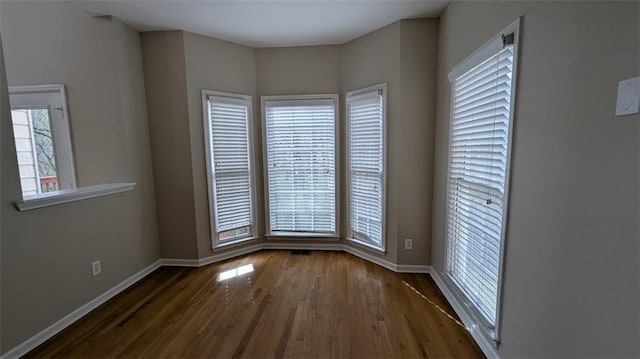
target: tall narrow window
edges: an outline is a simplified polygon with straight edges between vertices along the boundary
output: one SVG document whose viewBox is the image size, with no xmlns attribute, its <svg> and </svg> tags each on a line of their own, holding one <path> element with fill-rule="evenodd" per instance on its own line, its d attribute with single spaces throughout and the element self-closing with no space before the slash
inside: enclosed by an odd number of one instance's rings
<svg viewBox="0 0 640 359">
<path fill-rule="evenodd" d="M 337 235 L 337 165 L 336 117 L 337 95 L 319 96 L 263 97 L 263 112 L 265 136 L 268 213 L 268 230 L 270 235 L 289 234 Z"/>
<path fill-rule="evenodd" d="M 374 248 L 384 250 L 385 196 L 385 107 L 386 85 L 380 85 L 361 90 L 357 90 L 347 93 L 346 101 L 347 105 L 348 151 L 348 179 L 349 239 Z"/>
<path fill-rule="evenodd" d="M 38 85 L 34 86 L 10 86 L 11 113 L 22 192 L 22 198 L 63 189 L 70 189 L 75 187 L 75 175 L 66 105 L 64 85 Z"/>
<path fill-rule="evenodd" d="M 498 315 L 502 260 L 502 250 L 504 243 L 507 204 L 511 133 L 513 113 L 513 100 L 515 81 L 515 55 L 517 47 L 517 22 L 486 44 L 453 70 L 450 76 L 452 95 L 449 166 L 448 175 L 447 243 L 446 270 L 449 277 L 487 323 L 489 328 L 494 328 Z"/>
<path fill-rule="evenodd" d="M 206 150 L 208 173 L 210 201 L 210 209 L 212 217 L 212 235 L 215 247 L 246 240 L 255 237 L 253 187 L 253 172 L 250 140 L 251 132 L 252 105 L 250 96 L 232 94 L 203 90 L 203 96 L 205 127 Z"/>
</svg>

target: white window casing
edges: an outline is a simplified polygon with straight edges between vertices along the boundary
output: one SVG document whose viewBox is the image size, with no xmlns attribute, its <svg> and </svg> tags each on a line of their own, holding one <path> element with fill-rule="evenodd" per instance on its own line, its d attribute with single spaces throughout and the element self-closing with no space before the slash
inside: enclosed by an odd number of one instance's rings
<svg viewBox="0 0 640 359">
<path fill-rule="evenodd" d="M 335 237 L 339 232 L 338 142 L 337 121 L 338 95 L 302 95 L 300 96 L 262 96 L 263 137 L 265 176 L 266 227 L 268 236 Z"/>
<path fill-rule="evenodd" d="M 455 67 L 449 75 L 451 86 L 451 112 L 447 196 L 445 252 L 445 273 L 447 282 L 469 307 L 487 335 L 499 344 L 500 303 L 508 209 L 508 198 L 517 60 L 519 41 L 519 19 L 503 30 Z"/>
<path fill-rule="evenodd" d="M 346 94 L 347 140 L 347 200 L 349 231 L 346 239 L 385 252 L 386 206 L 386 83 L 357 90 L 351 91 Z"/>
<path fill-rule="evenodd" d="M 203 112 L 209 199 L 213 248 L 249 240 L 256 237 L 255 214 L 254 174 L 252 148 L 252 100 L 251 96 L 206 90 L 202 90 Z"/>
</svg>

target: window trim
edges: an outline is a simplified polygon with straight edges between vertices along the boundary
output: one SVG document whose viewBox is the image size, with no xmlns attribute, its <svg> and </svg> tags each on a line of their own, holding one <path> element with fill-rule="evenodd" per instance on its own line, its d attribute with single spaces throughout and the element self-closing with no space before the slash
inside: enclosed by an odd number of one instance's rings
<svg viewBox="0 0 640 359">
<path fill-rule="evenodd" d="M 453 114 L 452 110 L 454 102 L 453 85 L 455 78 L 465 73 L 481 63 L 497 52 L 502 43 L 503 36 L 513 33 L 513 63 L 511 96 L 505 178 L 502 227 L 501 232 L 501 245 L 499 258 L 497 294 L 495 324 L 491 325 L 484 316 L 466 296 L 446 270 L 448 256 L 447 251 L 449 200 L 446 198 L 444 222 L 444 274 L 443 278 L 447 286 L 468 311 L 469 316 L 477 323 L 477 328 L 482 335 L 491 339 L 496 348 L 499 346 L 502 313 L 503 285 L 505 266 L 505 256 L 508 234 L 510 200 L 510 183 L 514 116 L 515 118 L 519 52 L 521 39 L 520 22 L 522 17 L 518 17 L 511 23 L 504 28 L 452 68 L 448 76 L 450 84 L 449 125 L 447 157 L 447 174 L 449 169 L 451 154 L 451 138 L 453 122 Z M 448 174 L 446 186 L 448 192 L 450 182 Z"/>
<path fill-rule="evenodd" d="M 43 95 L 47 94 L 59 96 L 62 121 L 60 121 L 55 125 L 51 123 L 52 134 L 55 138 L 54 145 L 54 151 L 56 159 L 57 171 L 57 176 L 62 185 L 64 175 L 66 181 L 70 181 L 69 185 L 60 186 L 59 190 L 66 190 L 78 188 L 74 155 L 70 126 L 69 110 L 66 92 L 66 86 L 63 84 L 40 84 L 38 85 L 21 85 L 8 87 L 10 97 L 18 95 Z M 29 108 L 23 105 L 14 105 L 15 100 L 10 100 L 10 110 Z M 60 165 L 67 168 L 63 170 Z M 53 117 L 49 120 L 53 123 Z M 38 195 L 44 194 L 39 191 Z M 61 162 L 60 158 L 65 158 Z"/>
<path fill-rule="evenodd" d="M 388 170 L 387 163 L 387 135 L 388 131 L 387 124 L 387 83 L 382 83 L 363 88 L 352 90 L 345 93 L 345 157 L 347 166 L 346 171 L 346 191 L 347 231 L 346 240 L 361 245 L 378 252 L 386 253 L 387 205 Z M 350 153 L 349 149 L 350 141 L 350 127 L 349 104 L 350 100 L 356 99 L 361 96 L 378 90 L 382 90 L 382 108 L 383 150 L 382 189 L 382 212 L 381 245 L 379 246 L 372 242 L 365 239 L 356 238 L 351 229 L 351 208 L 350 204 L 351 198 L 350 192 L 351 178 L 351 174 L 348 167 L 350 163 Z"/>
<path fill-rule="evenodd" d="M 341 185 L 340 180 L 341 176 L 340 147 L 339 94 L 309 94 L 307 95 L 268 95 L 260 97 L 261 108 L 262 142 L 263 166 L 265 227 L 266 231 L 265 238 L 270 239 L 290 238 L 295 235 L 301 240 L 316 240 L 320 238 L 331 240 L 340 236 L 341 230 L 341 202 L 340 193 Z M 272 232 L 270 226 L 270 209 L 269 196 L 270 198 L 268 172 L 267 132 L 266 115 L 265 117 L 266 102 L 273 101 L 290 101 L 293 103 L 307 100 L 332 100 L 334 104 L 334 123 L 335 145 L 335 233 L 292 232 L 288 231 L 280 231 Z"/>
<path fill-rule="evenodd" d="M 258 229 L 256 209 L 256 181 L 253 122 L 254 122 L 253 107 L 253 99 L 251 95 L 240 94 L 206 89 L 201 89 L 202 102 L 205 158 L 205 162 L 207 174 L 207 185 L 209 216 L 210 233 L 213 250 L 257 239 L 258 237 Z M 246 104 L 248 108 L 247 120 L 249 163 L 249 170 L 251 205 L 251 222 L 249 235 L 241 238 L 221 242 L 218 235 L 215 221 L 216 211 L 215 197 L 212 192 L 215 187 L 212 168 L 211 148 L 212 144 L 211 139 L 211 124 L 209 118 L 209 96 L 219 97 L 228 99 L 232 102 Z"/>
</svg>

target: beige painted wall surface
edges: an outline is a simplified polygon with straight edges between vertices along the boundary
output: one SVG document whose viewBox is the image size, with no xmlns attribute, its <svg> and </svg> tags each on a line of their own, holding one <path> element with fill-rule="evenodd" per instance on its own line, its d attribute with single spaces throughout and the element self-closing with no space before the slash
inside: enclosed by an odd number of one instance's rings
<svg viewBox="0 0 640 359">
<path fill-rule="evenodd" d="M 520 15 L 524 14 L 516 100 L 511 191 L 503 300 L 502 341 L 499 351 L 502 357 L 639 357 L 639 227 L 639 116 L 614 117 L 618 81 L 640 75 L 639 2 L 615 3 L 454 2 L 450 4 L 441 18 L 438 81 L 438 109 L 436 133 L 433 263 L 438 270 L 442 270 L 450 87 L 446 76 L 453 66 Z"/>
<path fill-rule="evenodd" d="M 184 32 L 184 49 L 189 113 L 188 122 L 190 134 L 190 157 L 193 179 L 193 195 L 195 214 L 198 257 L 202 258 L 212 256 L 212 246 L 205 158 L 204 127 L 203 118 L 201 89 L 205 89 L 250 95 L 254 97 L 254 156 L 256 160 L 255 167 L 257 171 L 256 186 L 257 207 L 262 208 L 261 180 L 260 139 L 256 102 L 256 70 L 254 49 L 224 41 L 187 32 Z M 259 210 L 257 216 L 258 228 L 261 228 L 262 216 Z M 259 234 L 265 232 L 261 230 Z"/>
<path fill-rule="evenodd" d="M 147 132 L 138 37 L 136 32 L 116 20 L 92 18 L 69 4 L 19 3 L 2 3 L 2 32 L 9 84 L 63 83 L 67 85 L 73 142 L 79 183 L 84 185 L 113 181 L 135 181 L 137 185 L 134 191 L 25 212 L 17 212 L 12 203 L 21 198 L 13 137 L 9 118 L 5 114 L 0 125 L 1 144 L 2 202 L 1 232 L 2 351 L 7 351 L 150 264 L 159 258 Z M 91 278 L 90 263 L 97 259 L 102 260 L 102 275 Z"/>
<path fill-rule="evenodd" d="M 387 201 L 386 252 L 383 257 L 393 263 L 397 262 L 398 235 L 399 175 L 402 158 L 400 156 L 400 79 L 400 40 L 401 26 L 399 21 L 341 46 L 340 69 L 341 86 L 343 93 L 349 91 L 381 83 L 387 83 Z M 342 208 L 346 208 L 346 190 L 343 185 L 341 198 L 343 202 Z M 342 233 L 346 235 L 347 211 L 342 212 L 343 222 L 345 226 Z M 341 97 L 342 119 L 345 113 L 344 98 Z M 346 127 L 342 120 L 341 132 L 345 133 Z M 342 183 L 345 183 L 346 171 L 342 171 L 343 175 Z M 343 140 L 341 152 L 345 152 L 346 148 Z"/>
<path fill-rule="evenodd" d="M 340 92 L 340 46 L 326 46 L 293 47 L 275 48 L 262 48 L 256 49 L 257 89 L 259 96 L 272 95 L 313 94 L 336 93 Z"/>
<path fill-rule="evenodd" d="M 3 123 L 10 123 L 11 121 L 8 88 L 5 69 L 1 30 L 0 31 L 0 164 L 3 160 L 2 157 L 3 149 L 2 145 L 4 141 L 2 134 Z M 2 338 L 3 329 L 1 324 L 3 319 L 2 309 L 0 310 L 0 354 L 5 351 Z M 2 255 L 0 255 L 0 308 L 2 308 L 2 296 L 1 294 L 2 290 L 1 286 L 2 280 Z M 0 204 L 0 251 L 2 248 L 2 218 L 3 206 Z M 0 203 L 4 203 L 4 193 L 2 185 L 5 180 L 0 175 Z M 1 27 L 1 20 L 0 22 L 0 29 Z"/>
<path fill-rule="evenodd" d="M 141 34 L 145 86 L 149 119 L 149 132 L 153 165 L 161 256 L 165 258 L 196 259 L 198 255 L 196 240 L 196 226 L 193 191 L 193 182 L 191 160 L 189 118 L 183 32 L 178 31 L 150 32 Z"/>
<path fill-rule="evenodd" d="M 430 264 L 433 162 L 434 134 L 436 107 L 438 19 L 416 19 L 400 21 L 400 88 L 398 97 L 400 101 L 400 129 L 398 179 L 398 221 L 397 264 L 422 265 Z M 404 250 L 404 238 L 413 238 L 413 250 Z"/>
</svg>

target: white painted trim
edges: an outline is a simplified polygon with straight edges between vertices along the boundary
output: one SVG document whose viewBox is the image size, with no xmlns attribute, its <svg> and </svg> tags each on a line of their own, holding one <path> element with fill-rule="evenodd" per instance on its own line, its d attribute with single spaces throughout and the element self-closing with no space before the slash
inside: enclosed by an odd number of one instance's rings
<svg viewBox="0 0 640 359">
<path fill-rule="evenodd" d="M 396 269 L 395 271 L 399 273 L 429 273 L 429 275 L 432 271 L 432 267 L 429 265 L 396 265 Z"/>
<path fill-rule="evenodd" d="M 318 250 L 339 251 L 343 251 L 343 245 L 338 243 L 263 243 L 263 249 L 277 249 L 292 250 L 296 249 L 303 250 Z"/>
<path fill-rule="evenodd" d="M 391 262 L 379 256 L 362 251 L 352 246 L 344 245 L 343 248 L 344 251 L 351 254 L 366 260 L 375 264 L 377 264 L 388 269 L 392 271 L 397 272 L 397 264 Z"/>
<path fill-rule="evenodd" d="M 157 269 L 161 266 L 161 260 L 159 260 L 146 267 L 82 306 L 72 312 L 40 332 L 12 349 L 0 357 L 0 359 L 17 358 L 23 356 L 79 319 L 109 300 Z"/>
<path fill-rule="evenodd" d="M 229 259 L 235 257 L 247 254 L 258 251 L 262 249 L 262 244 L 258 243 L 250 246 L 242 247 L 220 253 L 204 258 L 198 259 L 198 266 L 202 266 L 218 262 Z"/>
<path fill-rule="evenodd" d="M 498 352 L 492 339 L 486 332 L 482 330 L 482 325 L 467 308 L 454 294 L 439 274 L 437 270 L 432 269 L 429 273 L 438 287 L 454 310 L 460 318 L 471 335 L 488 359 L 500 359 Z"/>
<path fill-rule="evenodd" d="M 21 201 L 15 202 L 15 205 L 19 211 L 25 211 L 66 203 L 114 194 L 133 190 L 137 183 L 111 183 L 92 186 L 80 187 L 72 189 L 54 191 L 26 197 Z"/>
</svg>

